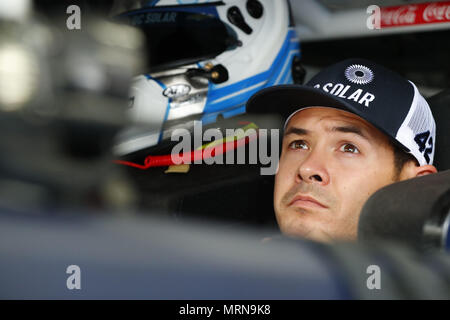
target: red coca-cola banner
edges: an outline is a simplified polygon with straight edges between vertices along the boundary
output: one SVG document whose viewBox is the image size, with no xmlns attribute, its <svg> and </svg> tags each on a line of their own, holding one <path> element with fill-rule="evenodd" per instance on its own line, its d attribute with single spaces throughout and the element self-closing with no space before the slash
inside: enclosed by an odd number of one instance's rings
<svg viewBox="0 0 450 320">
<path fill-rule="evenodd" d="M 404 26 L 408 26 L 425 24 L 450 22 L 450 1 L 445 1 L 441 2 L 438 2 L 415 4 L 399 6 L 385 7 L 381 7 L 381 14 L 380 27 L 382 28 Z"/>
</svg>

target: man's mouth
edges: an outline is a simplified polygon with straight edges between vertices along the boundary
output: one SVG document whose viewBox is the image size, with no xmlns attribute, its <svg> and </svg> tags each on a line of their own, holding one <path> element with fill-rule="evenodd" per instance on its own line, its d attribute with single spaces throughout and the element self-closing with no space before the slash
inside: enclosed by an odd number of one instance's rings
<svg viewBox="0 0 450 320">
<path fill-rule="evenodd" d="M 312 208 L 317 208 L 324 209 L 328 208 L 328 207 L 317 200 L 309 196 L 302 195 L 298 195 L 293 198 L 293 199 L 289 204 L 289 206 L 299 207 Z"/>
</svg>

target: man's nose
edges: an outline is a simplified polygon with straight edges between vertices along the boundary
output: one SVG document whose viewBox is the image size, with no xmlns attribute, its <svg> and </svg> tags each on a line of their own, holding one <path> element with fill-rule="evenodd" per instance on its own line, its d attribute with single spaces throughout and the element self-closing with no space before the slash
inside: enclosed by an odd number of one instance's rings
<svg viewBox="0 0 450 320">
<path fill-rule="evenodd" d="M 330 179 L 328 172 L 326 168 L 326 153 L 318 149 L 310 151 L 308 155 L 299 165 L 296 178 L 296 182 L 302 181 L 308 183 L 314 183 L 322 185 L 326 185 L 329 183 Z"/>
</svg>

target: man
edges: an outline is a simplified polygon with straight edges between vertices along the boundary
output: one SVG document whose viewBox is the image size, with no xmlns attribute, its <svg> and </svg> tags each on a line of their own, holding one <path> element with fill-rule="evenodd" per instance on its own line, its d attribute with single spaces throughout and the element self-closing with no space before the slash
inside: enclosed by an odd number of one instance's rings
<svg viewBox="0 0 450 320">
<path fill-rule="evenodd" d="M 314 240 L 327 242 L 333 240 L 355 240 L 357 236 L 357 225 L 360 212 L 366 200 L 377 190 L 391 183 L 437 172 L 433 162 L 436 126 L 430 108 L 413 83 L 406 80 L 397 74 L 372 62 L 361 59 L 349 59 L 331 66 L 319 73 L 304 86 L 294 85 L 283 85 L 263 89 L 250 98 L 246 106 L 249 113 L 280 113 L 285 120 L 282 148 L 274 189 L 274 207 L 278 225 L 284 234 L 294 237 L 304 237 Z"/>
</svg>

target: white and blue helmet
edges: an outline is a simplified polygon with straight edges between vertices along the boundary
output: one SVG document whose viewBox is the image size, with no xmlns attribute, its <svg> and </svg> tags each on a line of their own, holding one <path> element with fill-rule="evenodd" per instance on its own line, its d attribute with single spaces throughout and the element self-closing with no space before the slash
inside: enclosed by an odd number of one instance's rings
<svg viewBox="0 0 450 320">
<path fill-rule="evenodd" d="M 134 125 L 120 134 L 115 149 L 116 155 L 124 155 L 157 145 L 170 138 L 171 132 L 178 127 L 188 127 L 196 120 L 201 120 L 205 124 L 213 123 L 219 118 L 228 118 L 245 112 L 245 105 L 249 97 L 260 89 L 278 84 L 297 83 L 302 81 L 302 74 L 299 59 L 300 54 L 299 41 L 293 27 L 288 0 L 225 0 L 221 1 L 195 0 L 161 0 L 159 1 L 118 1 L 113 9 L 117 17 L 142 30 L 147 40 L 150 70 L 134 78 L 131 88 L 129 113 Z"/>
</svg>

